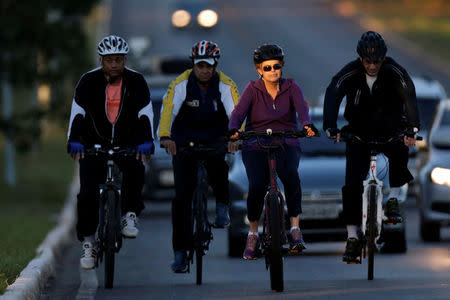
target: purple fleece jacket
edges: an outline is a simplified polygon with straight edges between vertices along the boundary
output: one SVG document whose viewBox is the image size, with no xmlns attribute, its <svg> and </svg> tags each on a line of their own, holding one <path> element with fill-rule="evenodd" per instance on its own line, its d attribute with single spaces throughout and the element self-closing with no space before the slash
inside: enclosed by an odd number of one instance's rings
<svg viewBox="0 0 450 300">
<path fill-rule="evenodd" d="M 302 92 L 298 84 L 292 79 L 281 79 L 280 89 L 274 101 L 266 89 L 263 80 L 259 79 L 248 83 L 232 113 L 229 122 L 229 129 L 239 129 L 246 118 L 245 131 L 265 131 L 270 128 L 274 131 L 294 129 L 298 129 L 297 120 L 297 115 L 301 124 L 304 126 L 312 123 L 309 114 L 309 108 L 307 102 L 304 100 Z M 253 150 L 259 148 L 254 140 L 249 140 L 243 142 L 243 150 Z M 286 138 L 286 144 L 299 147 L 300 143 L 298 139 Z"/>
</svg>

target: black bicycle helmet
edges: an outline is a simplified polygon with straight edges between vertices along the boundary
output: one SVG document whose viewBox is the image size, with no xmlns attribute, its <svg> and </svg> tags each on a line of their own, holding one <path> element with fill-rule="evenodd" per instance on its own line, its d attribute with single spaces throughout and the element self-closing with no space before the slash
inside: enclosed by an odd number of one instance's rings
<svg viewBox="0 0 450 300">
<path fill-rule="evenodd" d="M 384 40 L 380 34 L 373 31 L 368 31 L 363 33 L 358 43 L 357 48 L 357 52 L 360 57 L 368 59 L 375 61 L 383 59 L 386 56 L 387 48 Z"/>
<path fill-rule="evenodd" d="M 255 49 L 253 55 L 253 59 L 255 64 L 259 64 L 267 60 L 277 60 L 284 61 L 284 54 L 283 49 L 279 46 L 275 44 L 264 44 Z"/>
<path fill-rule="evenodd" d="M 203 40 L 196 43 L 192 46 L 190 58 L 193 59 L 205 59 L 212 58 L 216 63 L 220 55 L 220 49 L 219 47 L 215 42 Z"/>
</svg>

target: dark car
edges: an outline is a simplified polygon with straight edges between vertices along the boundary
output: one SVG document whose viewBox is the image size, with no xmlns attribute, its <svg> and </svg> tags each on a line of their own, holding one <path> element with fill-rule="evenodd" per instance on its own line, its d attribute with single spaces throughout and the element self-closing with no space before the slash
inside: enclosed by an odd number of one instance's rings
<svg viewBox="0 0 450 300">
<path fill-rule="evenodd" d="M 420 212 L 420 232 L 421 238 L 425 241 L 440 241 L 440 227 L 450 224 L 450 100 L 442 100 L 439 105 L 432 122 L 427 140 L 427 148 L 423 149 L 426 162 L 419 172 L 419 180 L 417 196 L 418 205 Z"/>
<path fill-rule="evenodd" d="M 171 199 L 174 195 L 174 181 L 172 167 L 172 160 L 170 155 L 166 154 L 165 150 L 161 148 L 157 137 L 157 133 L 162 105 L 162 100 L 170 83 L 175 77 L 177 75 L 158 75 L 145 76 L 149 85 L 154 113 L 153 122 L 153 132 L 155 147 L 155 152 L 152 156 L 150 162 L 145 163 L 146 177 L 143 192 L 143 197 L 147 200 L 153 201 Z"/>
<path fill-rule="evenodd" d="M 341 189 L 344 184 L 345 176 L 345 143 L 335 143 L 327 138 L 325 133 L 321 131 L 321 136 L 317 138 L 301 139 L 302 149 L 302 156 L 299 167 L 299 171 L 302 187 L 302 212 L 300 224 L 306 241 L 315 241 L 344 240 L 346 236 L 345 224 L 342 219 L 342 194 Z M 246 209 L 246 199 L 248 191 L 248 181 L 241 157 L 239 152 L 229 175 L 231 189 L 232 201 L 230 213 L 231 217 L 231 225 L 228 231 L 228 245 L 229 255 L 235 257 L 242 256 L 249 227 Z M 386 251 L 401 252 L 406 251 L 405 224 L 398 224 L 383 227 L 384 244 L 382 246 Z M 377 166 L 378 176 L 384 182 L 383 193 L 385 202 L 389 191 L 389 182 L 387 168 L 387 160 L 380 154 Z M 313 122 L 318 128 L 322 128 L 322 108 L 311 109 L 310 114 Z M 399 200 L 401 204 L 405 203 L 408 186 L 404 185 L 401 189 Z M 342 127 L 346 123 L 341 112 L 338 119 L 338 126 Z"/>
</svg>

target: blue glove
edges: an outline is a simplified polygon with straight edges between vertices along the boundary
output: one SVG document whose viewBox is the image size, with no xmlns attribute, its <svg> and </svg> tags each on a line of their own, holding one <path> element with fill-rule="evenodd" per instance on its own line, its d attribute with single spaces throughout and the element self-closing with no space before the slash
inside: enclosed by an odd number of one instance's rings
<svg viewBox="0 0 450 300">
<path fill-rule="evenodd" d="M 77 142 L 69 142 L 69 153 L 72 155 L 77 155 L 75 154 L 80 153 L 84 152 L 84 147 L 81 143 Z"/>
<path fill-rule="evenodd" d="M 150 155 L 152 154 L 153 142 L 145 142 L 137 147 L 137 154 L 146 155 Z"/>
</svg>

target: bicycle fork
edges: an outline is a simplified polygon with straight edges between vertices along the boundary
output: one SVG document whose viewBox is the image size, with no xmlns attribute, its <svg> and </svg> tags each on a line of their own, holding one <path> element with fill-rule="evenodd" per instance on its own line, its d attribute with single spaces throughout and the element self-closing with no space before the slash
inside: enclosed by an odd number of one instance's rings
<svg viewBox="0 0 450 300">
<path fill-rule="evenodd" d="M 377 209 L 376 212 L 376 220 L 377 234 L 375 242 L 377 241 L 380 236 L 381 231 L 382 219 L 382 189 L 383 183 L 376 176 L 377 173 L 376 168 L 376 162 L 377 160 L 376 155 L 372 155 L 370 159 L 370 163 L 369 178 L 363 182 L 364 189 L 363 196 L 362 211 L 363 209 L 362 218 L 361 232 L 365 237 L 367 226 L 368 204 L 369 192 L 372 185 L 376 186 L 377 195 L 376 204 Z"/>
</svg>

